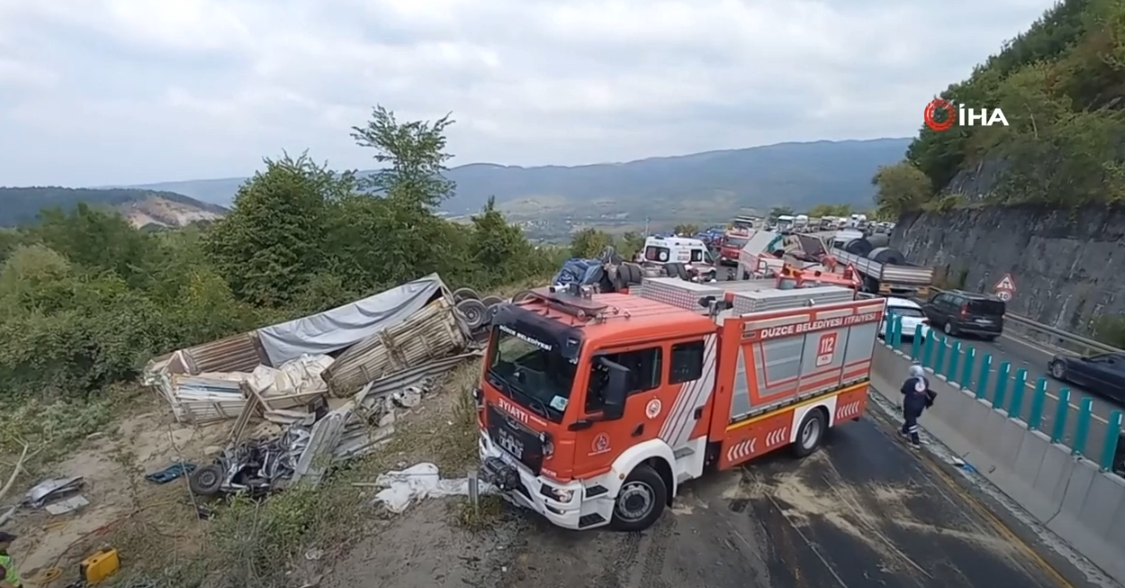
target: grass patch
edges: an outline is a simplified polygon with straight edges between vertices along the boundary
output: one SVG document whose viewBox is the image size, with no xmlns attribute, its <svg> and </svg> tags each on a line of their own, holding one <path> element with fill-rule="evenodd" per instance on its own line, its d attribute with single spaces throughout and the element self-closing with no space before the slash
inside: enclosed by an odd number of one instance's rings
<svg viewBox="0 0 1125 588">
<path fill-rule="evenodd" d="M 497 494 L 481 495 L 478 502 L 475 506 L 469 498 L 463 497 L 450 502 L 453 521 L 459 526 L 471 532 L 478 532 L 493 528 L 503 518 L 505 506 L 505 500 Z"/>
</svg>

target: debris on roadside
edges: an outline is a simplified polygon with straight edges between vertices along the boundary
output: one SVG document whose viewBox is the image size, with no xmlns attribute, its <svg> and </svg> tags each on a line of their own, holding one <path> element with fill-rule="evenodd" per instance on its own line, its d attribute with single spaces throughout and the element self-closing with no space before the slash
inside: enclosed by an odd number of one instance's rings
<svg viewBox="0 0 1125 588">
<path fill-rule="evenodd" d="M 192 463 L 178 462 L 172 464 L 165 468 L 156 472 L 153 472 L 145 475 L 145 479 L 150 482 L 156 484 L 165 484 L 181 477 L 192 473 L 196 469 L 196 465 Z"/>
<path fill-rule="evenodd" d="M 41 482 L 32 487 L 26 494 L 24 502 L 27 506 L 34 508 L 42 508 L 48 503 L 56 501 L 77 493 L 81 491 L 85 484 L 84 477 L 77 476 L 76 477 L 49 479 Z"/>
<path fill-rule="evenodd" d="M 379 475 L 374 485 L 383 489 L 374 496 L 374 502 L 382 505 L 389 511 L 395 514 L 401 514 L 413 503 L 424 499 L 453 496 L 470 496 L 470 478 L 441 479 L 438 467 L 431 463 L 419 463 L 400 471 L 392 471 Z M 487 487 L 483 487 L 478 491 L 482 494 L 492 491 Z"/>
<path fill-rule="evenodd" d="M 467 320 L 456 304 L 457 299 L 435 274 L 326 312 L 179 351 L 151 360 L 145 370 L 144 382 L 166 399 L 178 421 L 199 424 L 221 420 L 233 420 L 225 447 L 207 464 L 163 476 L 169 480 L 188 473 L 191 489 L 198 495 L 213 496 L 244 492 L 260 495 L 300 483 L 317 485 L 333 462 L 368 453 L 392 437 L 397 416 L 416 407 L 443 375 L 482 352 L 472 334 L 483 325 Z"/>
</svg>

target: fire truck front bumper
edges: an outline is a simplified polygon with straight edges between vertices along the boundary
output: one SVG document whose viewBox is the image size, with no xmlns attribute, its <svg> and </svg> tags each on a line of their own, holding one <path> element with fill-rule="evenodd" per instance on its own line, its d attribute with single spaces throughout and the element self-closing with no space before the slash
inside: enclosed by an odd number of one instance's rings
<svg viewBox="0 0 1125 588">
<path fill-rule="evenodd" d="M 481 464 L 480 478 L 500 492 L 505 499 L 519 506 L 535 511 L 557 526 L 569 529 L 584 529 L 608 524 L 608 518 L 602 515 L 588 516 L 588 511 L 601 510 L 586 500 L 586 490 L 581 482 L 575 481 L 565 483 L 535 475 L 529 469 L 491 442 L 487 436 L 482 434 L 479 441 Z"/>
</svg>

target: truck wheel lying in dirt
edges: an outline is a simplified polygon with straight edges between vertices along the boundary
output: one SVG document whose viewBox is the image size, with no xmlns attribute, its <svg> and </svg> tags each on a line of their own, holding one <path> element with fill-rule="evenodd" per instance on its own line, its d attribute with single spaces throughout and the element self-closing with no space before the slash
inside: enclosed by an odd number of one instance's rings
<svg viewBox="0 0 1125 588">
<path fill-rule="evenodd" d="M 197 495 L 209 497 L 219 494 L 223 479 L 224 472 L 221 466 L 217 464 L 213 464 L 200 467 L 193 472 L 189 477 L 189 484 L 191 491 Z"/>
<path fill-rule="evenodd" d="M 480 295 L 474 290 L 470 288 L 459 288 L 452 293 L 454 300 L 458 303 L 464 300 L 480 300 Z"/>
<path fill-rule="evenodd" d="M 455 308 L 466 322 L 471 330 L 477 330 L 485 324 L 487 315 L 487 307 L 480 300 L 474 299 L 463 299 L 457 303 Z"/>
<path fill-rule="evenodd" d="M 802 421 L 798 431 L 797 439 L 793 446 L 793 450 L 796 456 L 802 458 L 812 454 L 818 449 L 823 439 L 828 424 L 824 411 L 817 409 L 813 409 L 808 412 Z"/>
<path fill-rule="evenodd" d="M 486 307 L 490 307 L 494 306 L 498 304 L 502 304 L 504 301 L 503 299 L 497 296 L 487 296 L 480 300 Z"/>
<path fill-rule="evenodd" d="M 511 299 L 511 303 L 517 303 L 530 298 L 534 295 L 530 290 L 526 290 L 516 293 Z"/>
<path fill-rule="evenodd" d="M 633 532 L 645 530 L 659 519 L 667 503 L 669 490 L 661 477 L 653 468 L 646 464 L 639 464 L 629 475 L 620 489 L 614 507 L 612 525 L 615 530 Z"/>
</svg>

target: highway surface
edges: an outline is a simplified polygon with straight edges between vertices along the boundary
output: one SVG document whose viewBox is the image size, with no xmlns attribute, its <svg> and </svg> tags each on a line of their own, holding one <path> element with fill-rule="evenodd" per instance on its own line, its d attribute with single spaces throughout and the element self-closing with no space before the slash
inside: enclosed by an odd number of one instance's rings
<svg viewBox="0 0 1125 588">
<path fill-rule="evenodd" d="M 688 485 L 685 494 L 653 529 L 639 534 L 565 532 L 540 521 L 532 522 L 536 532 L 522 534 L 521 544 L 510 546 L 504 576 L 494 585 L 509 588 L 568 588 L 582 584 L 610 588 L 669 588 L 687 586 L 718 588 L 866 588 L 874 586 L 931 588 L 1068 587 L 1088 586 L 1047 547 L 1022 539 L 926 457 L 901 443 L 886 426 L 868 419 L 836 429 L 823 450 L 800 462 L 782 452 L 732 472 L 718 472 Z"/>
<path fill-rule="evenodd" d="M 1071 446 L 1077 423 L 1080 406 L 1086 397 L 1093 400 L 1092 418 L 1084 454 L 1097 461 L 1100 454 L 1110 412 L 1123 409 L 1113 402 L 1076 385 L 1063 383 L 1048 377 L 1047 366 L 1055 352 L 1006 334 L 993 342 L 967 337 L 951 339 L 947 342 L 948 347 L 958 340 L 963 348 L 974 347 L 978 350 L 972 378 L 974 383 L 978 381 L 981 363 L 985 354 L 991 354 L 993 359 L 989 390 L 991 396 L 1002 361 L 1010 362 L 1013 381 L 1015 373 L 1020 368 L 1026 369 L 1028 374 L 1027 383 L 1028 388 L 1024 398 L 1020 418 L 1027 419 L 1031 409 L 1031 400 L 1038 378 L 1046 376 L 1048 384 L 1048 395 L 1044 405 L 1042 431 L 1050 434 L 1053 429 L 1060 388 L 1067 387 L 1071 390 L 1069 413 L 1064 441 Z M 1010 384 L 1004 408 L 1009 409 L 1012 395 L 1011 388 L 1014 384 Z M 909 355 L 911 348 L 911 343 L 905 340 L 900 348 Z"/>
</svg>

